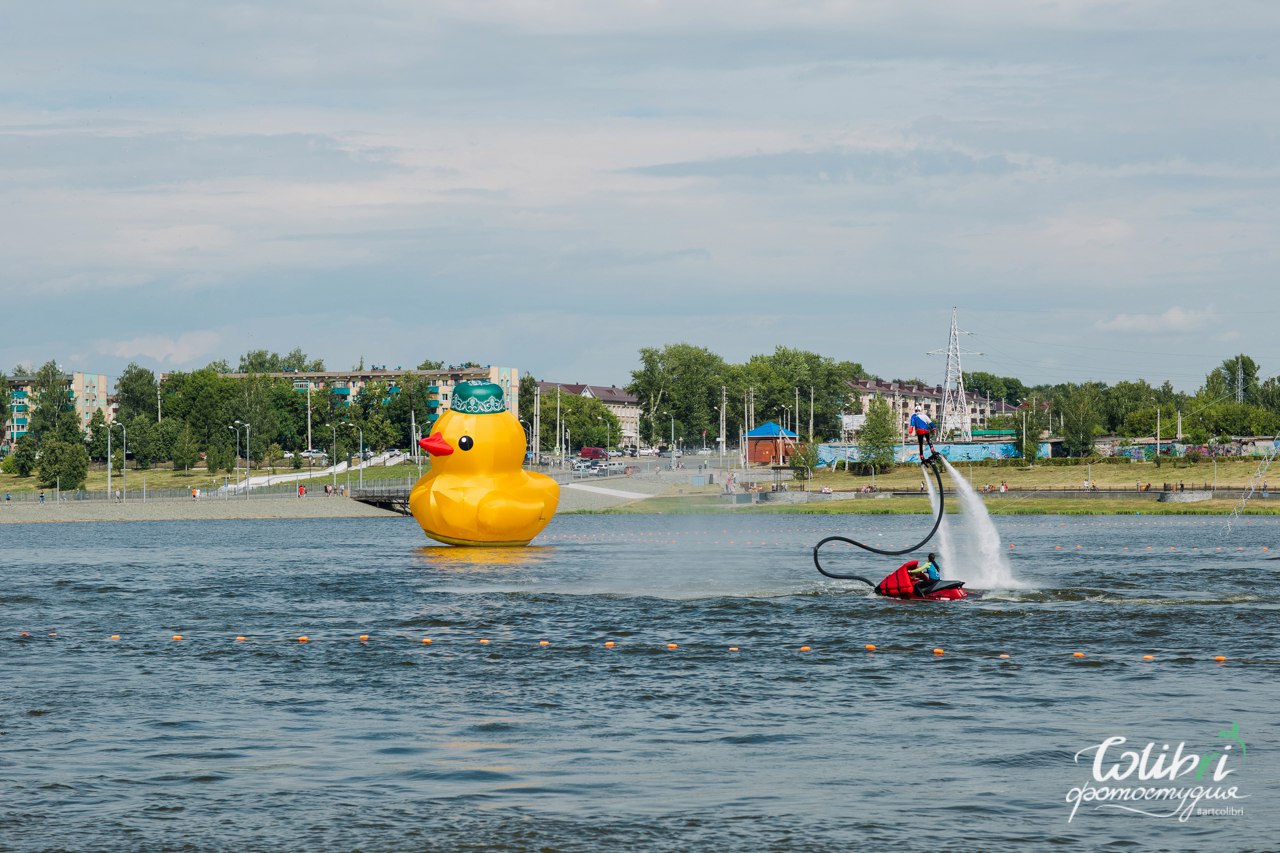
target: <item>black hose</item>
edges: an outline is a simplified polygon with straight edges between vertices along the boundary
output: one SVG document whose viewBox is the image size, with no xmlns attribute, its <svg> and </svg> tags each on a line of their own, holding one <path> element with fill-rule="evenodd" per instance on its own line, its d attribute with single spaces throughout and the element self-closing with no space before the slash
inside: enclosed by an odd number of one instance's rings
<svg viewBox="0 0 1280 853">
<path fill-rule="evenodd" d="M 886 550 L 877 548 L 844 536 L 832 536 L 824 538 L 813 547 L 813 560 L 818 571 L 825 576 L 836 579 L 859 580 L 874 588 L 876 584 L 861 576 L 835 573 L 825 570 L 819 561 L 819 549 L 828 542 L 841 541 L 878 554 L 890 556 L 904 555 L 921 548 L 931 540 L 940 526 L 944 513 L 944 497 L 942 480 L 937 462 L 931 458 L 929 463 L 938 486 L 938 494 L 939 498 L 936 519 L 929 533 L 918 543 L 900 550 Z"/>
</svg>

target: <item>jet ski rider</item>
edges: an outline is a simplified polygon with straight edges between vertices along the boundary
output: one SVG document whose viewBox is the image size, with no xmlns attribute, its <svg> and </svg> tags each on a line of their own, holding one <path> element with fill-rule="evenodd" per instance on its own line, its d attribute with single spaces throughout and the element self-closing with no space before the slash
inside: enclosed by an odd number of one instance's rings
<svg viewBox="0 0 1280 853">
<path fill-rule="evenodd" d="M 929 553 L 926 562 L 908 570 L 913 580 L 918 583 L 924 583 L 941 580 L 940 572 L 935 554 Z"/>
</svg>

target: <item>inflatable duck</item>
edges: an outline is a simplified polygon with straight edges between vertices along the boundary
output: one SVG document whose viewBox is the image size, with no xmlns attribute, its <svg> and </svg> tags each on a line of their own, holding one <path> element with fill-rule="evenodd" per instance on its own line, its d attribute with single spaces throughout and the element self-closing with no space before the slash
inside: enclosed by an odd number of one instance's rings
<svg viewBox="0 0 1280 853">
<path fill-rule="evenodd" d="M 544 528 L 556 512 L 560 486 L 549 477 L 522 470 L 526 444 L 525 433 L 518 420 L 506 408 L 501 387 L 493 383 L 473 380 L 456 386 L 450 409 L 437 421 L 431 433 L 418 444 L 432 456 L 432 469 L 415 484 L 410 495 L 409 510 L 429 538 L 452 545 L 477 546 L 524 546 Z"/>
</svg>

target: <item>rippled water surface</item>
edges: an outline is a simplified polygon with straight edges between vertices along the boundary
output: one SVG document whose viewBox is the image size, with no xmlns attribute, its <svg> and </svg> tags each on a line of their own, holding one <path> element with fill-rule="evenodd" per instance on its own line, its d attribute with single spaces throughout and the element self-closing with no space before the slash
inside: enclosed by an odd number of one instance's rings
<svg viewBox="0 0 1280 853">
<path fill-rule="evenodd" d="M 859 583 L 824 579 L 814 571 L 808 547 L 833 532 L 895 547 L 919 537 L 922 517 L 777 517 L 561 516 L 532 549 L 481 551 L 428 547 L 412 520 L 10 525 L 0 529 L 0 849 L 259 849 L 734 850 L 1275 849 L 1280 812 L 1276 709 L 1280 702 L 1275 521 L 1244 522 L 1225 538 L 1221 518 L 996 519 L 1020 586 L 957 603 L 906 603 L 875 598 Z M 1237 722 L 1249 759 L 1234 775 L 1244 814 L 1170 819 L 1082 807 L 1070 823 L 1066 797 L 1091 771 L 1073 755 L 1114 735 L 1208 753 Z M 833 548 L 832 566 L 879 580 L 897 561 Z"/>
</svg>

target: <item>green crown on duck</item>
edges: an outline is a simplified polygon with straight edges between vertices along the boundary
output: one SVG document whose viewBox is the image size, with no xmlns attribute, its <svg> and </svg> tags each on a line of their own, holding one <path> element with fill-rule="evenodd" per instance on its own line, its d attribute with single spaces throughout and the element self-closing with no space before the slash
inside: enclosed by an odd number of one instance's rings
<svg viewBox="0 0 1280 853">
<path fill-rule="evenodd" d="M 506 410 L 502 388 L 494 383 L 482 380 L 468 380 L 457 385 L 454 390 L 450 409 L 454 411 L 471 414 L 481 414 L 500 413 Z"/>
</svg>

